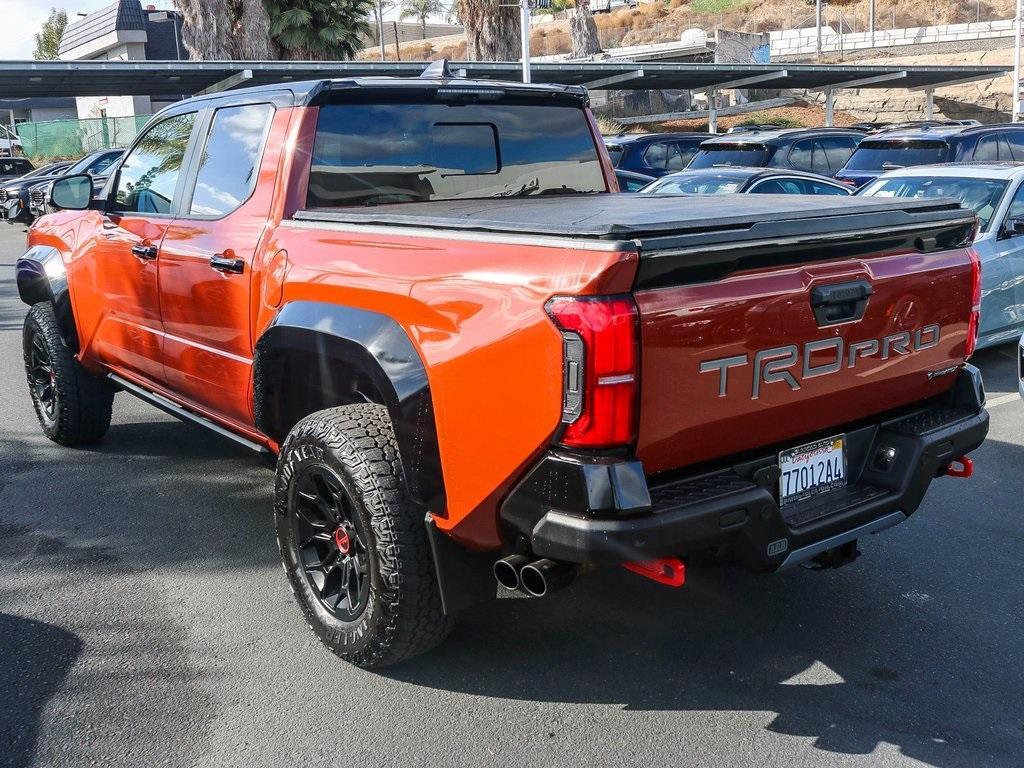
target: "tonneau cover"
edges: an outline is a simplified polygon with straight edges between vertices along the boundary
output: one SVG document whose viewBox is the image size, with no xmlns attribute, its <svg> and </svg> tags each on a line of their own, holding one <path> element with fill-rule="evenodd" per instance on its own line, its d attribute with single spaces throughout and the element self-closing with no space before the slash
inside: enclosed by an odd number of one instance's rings
<svg viewBox="0 0 1024 768">
<path fill-rule="evenodd" d="M 860 228 L 949 223 L 972 216 L 954 201 L 943 199 L 924 200 L 829 196 L 760 195 L 682 196 L 602 193 L 406 203 L 354 208 L 309 209 L 296 212 L 295 220 L 423 228 L 616 240 L 627 240 L 717 232 L 767 231 L 766 225 L 783 224 L 787 234 L 811 235 Z"/>
</svg>

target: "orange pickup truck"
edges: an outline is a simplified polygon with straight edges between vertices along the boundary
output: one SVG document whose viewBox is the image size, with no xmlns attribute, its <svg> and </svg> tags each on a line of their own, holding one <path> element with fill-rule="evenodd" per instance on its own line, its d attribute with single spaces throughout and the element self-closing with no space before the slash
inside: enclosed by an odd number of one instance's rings
<svg viewBox="0 0 1024 768">
<path fill-rule="evenodd" d="M 988 424 L 980 375 L 967 363 L 977 331 L 980 264 L 970 248 L 976 219 L 951 201 L 745 196 L 705 198 L 619 194 L 583 88 L 460 80 L 435 66 L 418 79 L 347 79 L 257 87 L 184 100 L 154 116 L 99 190 L 88 176 L 63 177 L 48 192 L 52 213 L 35 222 L 16 272 L 21 299 L 31 306 L 24 327 L 24 358 L 33 401 L 46 436 L 66 446 L 100 440 L 108 429 L 115 392 L 127 392 L 276 459 L 274 521 L 287 576 L 309 625 L 339 656 L 369 668 L 402 660 L 440 642 L 457 613 L 505 588 L 538 597 L 568 583 L 584 564 L 617 563 L 665 584 L 682 585 L 688 560 L 706 554 L 767 572 L 809 561 L 838 566 L 857 555 L 857 540 L 902 521 L 917 508 L 933 477 L 970 472 L 968 453 L 983 441 Z"/>
</svg>

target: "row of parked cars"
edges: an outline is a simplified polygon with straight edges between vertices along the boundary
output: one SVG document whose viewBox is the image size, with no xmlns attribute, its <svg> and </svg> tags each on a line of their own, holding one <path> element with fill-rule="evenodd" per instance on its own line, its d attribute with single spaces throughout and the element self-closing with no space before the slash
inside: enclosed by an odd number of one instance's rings
<svg viewBox="0 0 1024 768">
<path fill-rule="evenodd" d="M 974 246 L 983 264 L 982 309 L 978 348 L 1018 339 L 1024 329 L 1024 124 L 939 124 L 889 126 L 875 131 L 830 128 L 788 129 L 755 128 L 716 136 L 705 134 L 653 134 L 605 137 L 623 191 L 670 195 L 747 194 L 850 195 L 917 199 L 945 197 L 955 199 L 978 216 L 979 229 Z"/>
<path fill-rule="evenodd" d="M 87 174 L 93 177 L 98 188 L 105 182 L 109 169 L 123 153 L 123 149 L 106 149 L 92 152 L 74 161 L 63 161 L 35 168 L 28 159 L 20 158 L 0 158 L 0 217 L 9 221 L 28 223 L 44 213 L 46 192 L 51 182 L 65 175 Z M 6 174 L 6 162 L 17 162 L 15 173 Z"/>
</svg>

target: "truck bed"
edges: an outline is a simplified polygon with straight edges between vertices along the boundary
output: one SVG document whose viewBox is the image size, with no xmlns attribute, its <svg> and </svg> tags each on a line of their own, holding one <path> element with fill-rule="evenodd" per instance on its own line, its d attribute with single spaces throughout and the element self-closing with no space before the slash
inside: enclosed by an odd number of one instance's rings
<svg viewBox="0 0 1024 768">
<path fill-rule="evenodd" d="M 857 229 L 915 225 L 935 225 L 962 220 L 969 215 L 955 201 L 942 199 L 922 200 L 819 196 L 766 195 L 698 196 L 608 194 L 573 195 L 478 199 L 394 204 L 356 208 L 304 209 L 294 215 L 298 221 L 476 231 L 489 233 L 588 238 L 606 240 L 654 240 L 643 246 L 656 249 L 668 245 L 662 238 L 684 238 L 688 244 L 778 236 L 813 236 Z"/>
</svg>

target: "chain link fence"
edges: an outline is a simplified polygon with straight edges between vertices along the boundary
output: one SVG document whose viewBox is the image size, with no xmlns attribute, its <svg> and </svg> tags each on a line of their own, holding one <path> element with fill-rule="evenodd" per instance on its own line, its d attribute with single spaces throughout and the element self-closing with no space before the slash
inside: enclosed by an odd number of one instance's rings
<svg viewBox="0 0 1024 768">
<path fill-rule="evenodd" d="M 131 142 L 149 119 L 149 116 L 129 116 L 74 120 L 62 120 L 39 122 L 24 122 L 16 125 L 16 131 L 21 141 L 24 155 L 37 162 L 79 157 L 94 150 L 125 146 Z"/>
</svg>

